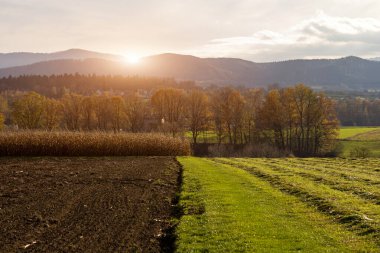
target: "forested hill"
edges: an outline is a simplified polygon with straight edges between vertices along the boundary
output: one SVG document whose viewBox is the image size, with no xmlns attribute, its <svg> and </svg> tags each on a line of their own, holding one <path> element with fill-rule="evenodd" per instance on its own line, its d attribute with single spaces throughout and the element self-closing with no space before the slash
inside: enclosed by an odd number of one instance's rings
<svg viewBox="0 0 380 253">
<path fill-rule="evenodd" d="M 171 78 L 163 78 L 147 77 L 131 76 L 127 77 L 121 76 L 102 76 L 90 75 L 68 74 L 63 75 L 41 76 L 36 75 L 13 77 L 6 77 L 0 78 L 0 99 L 2 92 L 8 93 L 9 92 L 21 91 L 23 92 L 34 91 L 51 98 L 60 98 L 65 94 L 71 92 L 86 95 L 91 95 L 98 92 L 108 92 L 120 94 L 125 94 L 137 92 L 142 92 L 141 96 L 145 97 L 145 96 L 149 97 L 151 92 L 158 89 L 166 88 L 193 89 L 195 86 L 194 82 L 188 81 L 177 81 Z"/>
<path fill-rule="evenodd" d="M 115 58 L 91 54 L 95 57 L 88 58 L 60 59 L 35 63 L 27 65 L 0 69 L 0 77 L 27 75 L 47 75 L 71 73 L 105 75 L 118 75 L 131 76 L 135 75 L 161 77 L 170 77 L 180 80 L 192 80 L 202 84 L 215 84 L 253 87 L 277 84 L 284 86 L 302 83 L 317 89 L 334 90 L 349 90 L 380 89 L 380 62 L 360 58 L 352 56 L 338 59 L 300 60 L 292 60 L 280 62 L 264 63 L 256 63 L 244 60 L 231 58 L 200 58 L 188 55 L 166 54 L 156 55 L 143 58 L 137 65 L 128 64 Z"/>
<path fill-rule="evenodd" d="M 73 59 L 80 60 L 92 58 L 96 58 L 110 60 L 120 60 L 121 56 L 109 54 L 95 52 L 86 50 L 78 49 L 69 49 L 69 50 L 51 53 L 36 53 L 24 52 L 4 53 L 0 53 L 0 68 L 6 68 L 11 67 L 28 65 L 39 62 L 56 60 L 63 59 Z"/>
</svg>

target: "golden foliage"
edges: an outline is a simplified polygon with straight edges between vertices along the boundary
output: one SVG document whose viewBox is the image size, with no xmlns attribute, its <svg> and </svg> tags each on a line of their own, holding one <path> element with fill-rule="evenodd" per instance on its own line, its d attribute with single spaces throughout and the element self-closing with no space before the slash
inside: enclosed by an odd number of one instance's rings
<svg viewBox="0 0 380 253">
<path fill-rule="evenodd" d="M 43 114 L 44 104 L 44 97 L 39 94 L 35 92 L 29 92 L 20 99 L 15 102 L 12 114 L 13 121 L 21 128 L 26 129 L 36 129 L 41 127 L 41 119 Z"/>
<path fill-rule="evenodd" d="M 4 128 L 4 124 L 5 118 L 1 112 L 0 115 L 0 130 L 2 130 Z"/>
</svg>

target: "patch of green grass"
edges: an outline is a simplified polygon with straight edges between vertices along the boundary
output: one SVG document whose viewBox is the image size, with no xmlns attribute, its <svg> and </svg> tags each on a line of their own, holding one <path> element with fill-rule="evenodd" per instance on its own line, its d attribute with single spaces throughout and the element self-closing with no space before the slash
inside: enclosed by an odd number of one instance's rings
<svg viewBox="0 0 380 253">
<path fill-rule="evenodd" d="M 218 142 L 216 134 L 214 131 L 204 131 L 199 134 L 197 138 L 197 143 L 216 143 Z M 187 137 L 192 143 L 192 132 L 190 131 L 186 132 L 185 133 L 185 137 Z M 227 136 L 223 136 L 222 139 L 222 143 L 227 143 L 228 141 L 228 140 Z"/>
<path fill-rule="evenodd" d="M 349 138 L 347 138 L 351 140 L 364 141 L 380 141 L 380 129 L 375 129 L 377 130 L 367 131 L 369 132 L 360 133 L 356 135 Z"/>
<path fill-rule="evenodd" d="M 380 172 L 366 168 L 365 166 L 353 166 L 356 161 L 349 159 L 302 159 L 291 158 L 287 159 L 270 159 L 275 162 L 270 163 L 271 168 L 281 172 L 285 172 L 293 176 L 298 175 L 316 182 L 320 185 L 326 185 L 333 189 L 351 194 L 368 201 L 372 202 L 376 204 L 380 204 L 380 189 L 378 186 L 380 183 Z M 363 160 L 367 165 L 371 163 L 371 160 Z M 250 162 L 250 159 L 241 159 L 244 161 Z"/>
<path fill-rule="evenodd" d="M 350 157 L 352 151 L 356 149 L 368 149 L 369 153 L 369 157 L 380 157 L 380 127 L 344 127 L 340 129 L 339 139 L 341 139 L 340 143 L 342 152 L 341 152 L 340 156 L 345 157 Z"/>
<path fill-rule="evenodd" d="M 379 130 L 379 127 L 341 127 L 339 133 L 338 139 L 346 139 L 362 133 L 371 132 L 369 131 Z"/>
<path fill-rule="evenodd" d="M 271 183 L 272 186 L 297 197 L 309 205 L 317 208 L 318 211 L 332 217 L 337 221 L 345 225 L 346 228 L 354 232 L 358 235 L 365 237 L 369 240 L 375 242 L 380 246 L 380 241 L 378 236 L 380 229 L 380 209 L 379 205 L 368 198 L 364 198 L 358 194 L 348 191 L 339 187 L 339 183 L 332 185 L 301 173 L 297 173 L 297 166 L 286 166 L 286 159 L 230 159 L 220 158 L 215 161 L 222 163 L 227 163 L 245 170 Z M 367 183 L 367 186 L 361 190 L 370 189 L 377 186 L 371 184 L 377 182 L 380 178 L 379 174 L 373 173 L 373 181 Z M 352 173 L 351 180 L 345 183 L 354 187 L 361 184 L 359 179 L 356 179 L 355 173 Z M 325 159 L 316 159 L 322 165 Z M 341 166 L 339 160 L 335 160 L 337 166 Z M 329 179 L 327 173 L 321 179 Z M 293 159 L 296 161 L 302 161 L 302 159 Z M 364 162 L 368 160 L 360 160 Z M 380 164 L 377 159 L 377 164 Z M 308 169 L 314 170 L 309 167 Z M 339 168 L 344 169 L 344 167 Z"/>
<path fill-rule="evenodd" d="M 247 171 L 234 166 L 213 161 L 205 158 L 183 157 L 178 159 L 184 167 L 183 182 L 180 204 L 184 206 L 185 212 L 181 219 L 176 231 L 178 237 L 177 252 L 288 252 L 292 251 L 313 252 L 331 252 L 376 251 L 373 243 L 362 239 L 335 222 L 329 217 L 308 206 L 296 197 L 286 194 L 275 188 L 271 184 Z"/>
</svg>

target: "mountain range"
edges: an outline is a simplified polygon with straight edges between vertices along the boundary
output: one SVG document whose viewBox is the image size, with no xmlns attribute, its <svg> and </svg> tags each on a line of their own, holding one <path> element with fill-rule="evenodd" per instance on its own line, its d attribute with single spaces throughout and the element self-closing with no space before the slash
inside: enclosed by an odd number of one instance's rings
<svg viewBox="0 0 380 253">
<path fill-rule="evenodd" d="M 24 52 L 4 53 L 0 53 L 0 68 L 3 68 L 28 65 L 39 62 L 57 60 L 68 59 L 72 59 L 81 60 L 91 58 L 97 58 L 111 60 L 120 60 L 121 56 L 109 54 L 95 52 L 86 50 L 78 49 L 69 49 L 69 50 L 51 53 L 36 53 Z"/>
<path fill-rule="evenodd" d="M 71 73 L 106 75 L 134 75 L 164 77 L 171 77 L 181 80 L 192 80 L 202 85 L 229 85 L 255 87 L 276 84 L 283 86 L 303 83 L 316 89 L 335 90 L 354 90 L 373 89 L 380 90 L 380 62 L 375 59 L 368 60 L 353 56 L 335 59 L 291 60 L 287 61 L 264 63 L 257 63 L 245 60 L 232 58 L 201 58 L 189 55 L 169 54 L 154 55 L 142 58 L 138 64 L 128 64 L 122 56 L 95 52 L 78 49 L 72 49 L 65 51 L 47 54 L 33 53 L 18 53 L 0 54 L 0 77 L 27 75 L 47 75 Z"/>
</svg>

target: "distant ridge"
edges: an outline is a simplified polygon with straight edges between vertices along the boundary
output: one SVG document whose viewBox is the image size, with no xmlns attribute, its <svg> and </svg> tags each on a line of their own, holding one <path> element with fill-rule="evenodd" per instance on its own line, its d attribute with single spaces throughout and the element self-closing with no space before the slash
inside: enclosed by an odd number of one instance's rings
<svg viewBox="0 0 380 253">
<path fill-rule="evenodd" d="M 138 65 L 130 65 L 120 60 L 122 56 L 104 54 L 78 49 L 72 49 L 66 51 L 49 54 L 37 54 L 33 59 L 44 56 L 51 59 L 22 66 L 4 68 L 0 69 L 0 77 L 27 75 L 46 75 L 70 73 L 106 75 L 134 75 L 164 77 L 171 77 L 181 80 L 192 80 L 202 84 L 229 85 L 255 87 L 271 84 L 277 84 L 281 86 L 292 85 L 298 83 L 303 83 L 316 89 L 335 90 L 354 90 L 373 89 L 380 90 L 380 61 L 368 60 L 353 56 L 335 59 L 294 60 L 266 63 L 257 63 L 245 60 L 233 58 L 201 58 L 189 55 L 169 54 L 155 55 L 143 58 Z M 18 64 L 31 61 L 29 53 L 19 53 L 26 56 L 26 60 L 22 62 L 22 57 L 16 53 Z M 4 55 L 0 55 L 0 64 L 5 65 L 2 59 Z M 5 54 L 12 59 L 10 54 Z"/>
<path fill-rule="evenodd" d="M 119 60 L 121 57 L 117 55 L 108 54 L 95 52 L 81 49 L 69 49 L 69 50 L 51 53 L 36 53 L 24 52 L 4 53 L 0 53 L 0 68 L 5 68 L 10 67 L 27 65 L 35 63 L 44 61 L 48 61 L 62 59 L 81 59 L 96 58 L 112 60 Z"/>
</svg>

